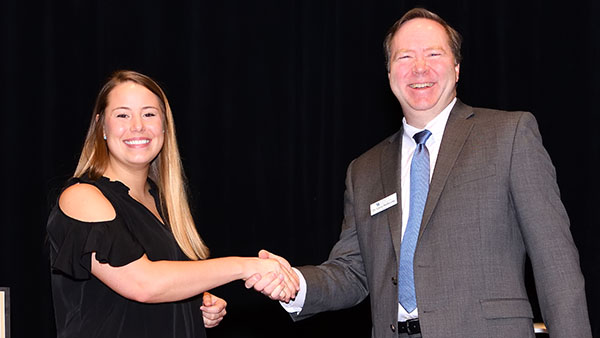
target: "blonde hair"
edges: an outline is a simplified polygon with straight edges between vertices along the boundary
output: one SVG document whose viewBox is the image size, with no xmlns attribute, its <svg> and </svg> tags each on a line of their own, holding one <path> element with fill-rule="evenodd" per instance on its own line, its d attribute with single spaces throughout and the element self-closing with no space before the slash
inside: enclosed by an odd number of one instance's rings
<svg viewBox="0 0 600 338">
<path fill-rule="evenodd" d="M 200 237 L 195 226 L 188 203 L 184 174 L 178 148 L 172 112 L 165 94 L 158 84 L 148 76 L 130 70 L 122 70 L 114 72 L 100 91 L 97 97 L 91 120 L 82 151 L 74 176 L 79 177 L 87 173 L 91 179 L 97 180 L 104 172 L 108 164 L 108 148 L 103 138 L 104 112 L 108 102 L 108 95 L 117 85 L 126 82 L 133 82 L 143 86 L 155 94 L 159 99 L 161 108 L 164 118 L 164 143 L 159 155 L 151 162 L 149 170 L 149 176 L 158 186 L 161 211 L 179 246 L 186 256 L 193 260 L 204 259 L 209 256 L 209 250 Z"/>
</svg>

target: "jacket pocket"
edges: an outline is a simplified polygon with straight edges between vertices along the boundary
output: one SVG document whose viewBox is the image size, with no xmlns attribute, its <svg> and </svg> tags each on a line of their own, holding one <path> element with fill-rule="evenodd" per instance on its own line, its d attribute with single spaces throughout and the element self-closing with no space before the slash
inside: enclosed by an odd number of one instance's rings
<svg viewBox="0 0 600 338">
<path fill-rule="evenodd" d="M 457 175 L 451 178 L 451 182 L 452 186 L 456 186 L 475 181 L 479 180 L 496 175 L 496 168 L 495 164 L 490 164 L 477 168 L 471 168 L 467 171 L 457 170 Z"/>
<path fill-rule="evenodd" d="M 531 306 L 527 299 L 521 299 L 515 298 L 513 299 L 490 299 L 480 300 L 483 316 L 487 319 L 510 318 L 533 318 L 533 314 Z"/>
</svg>

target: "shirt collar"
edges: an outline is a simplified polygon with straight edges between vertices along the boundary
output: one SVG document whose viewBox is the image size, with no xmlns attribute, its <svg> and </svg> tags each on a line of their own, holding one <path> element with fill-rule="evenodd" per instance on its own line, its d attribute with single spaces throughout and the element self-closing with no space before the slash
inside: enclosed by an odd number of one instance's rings
<svg viewBox="0 0 600 338">
<path fill-rule="evenodd" d="M 417 133 L 425 129 L 429 130 L 432 134 L 427 141 L 428 145 L 432 142 L 436 142 L 441 141 L 445 127 L 451 111 L 457 100 L 456 96 L 443 110 L 422 129 L 420 129 L 410 125 L 406 122 L 406 118 L 402 118 L 403 128 L 403 136 L 410 138 L 414 142 L 413 136 Z"/>
</svg>

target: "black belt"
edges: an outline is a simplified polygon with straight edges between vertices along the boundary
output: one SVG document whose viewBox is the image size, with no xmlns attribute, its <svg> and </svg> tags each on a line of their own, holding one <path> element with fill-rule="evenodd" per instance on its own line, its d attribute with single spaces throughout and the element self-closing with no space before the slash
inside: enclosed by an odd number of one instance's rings
<svg viewBox="0 0 600 338">
<path fill-rule="evenodd" d="M 419 320 L 417 319 L 413 319 L 403 322 L 398 322 L 398 333 L 403 333 L 414 334 L 421 333 L 421 329 L 420 327 Z"/>
</svg>

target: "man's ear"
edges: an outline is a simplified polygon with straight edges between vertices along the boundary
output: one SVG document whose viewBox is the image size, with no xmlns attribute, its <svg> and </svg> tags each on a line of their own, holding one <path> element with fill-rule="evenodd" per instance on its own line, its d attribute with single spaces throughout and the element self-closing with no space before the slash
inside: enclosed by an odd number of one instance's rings
<svg viewBox="0 0 600 338">
<path fill-rule="evenodd" d="M 455 82 L 458 82 L 459 78 L 460 68 L 460 64 L 456 64 L 458 65 L 455 65 L 455 69 L 456 77 Z"/>
</svg>

